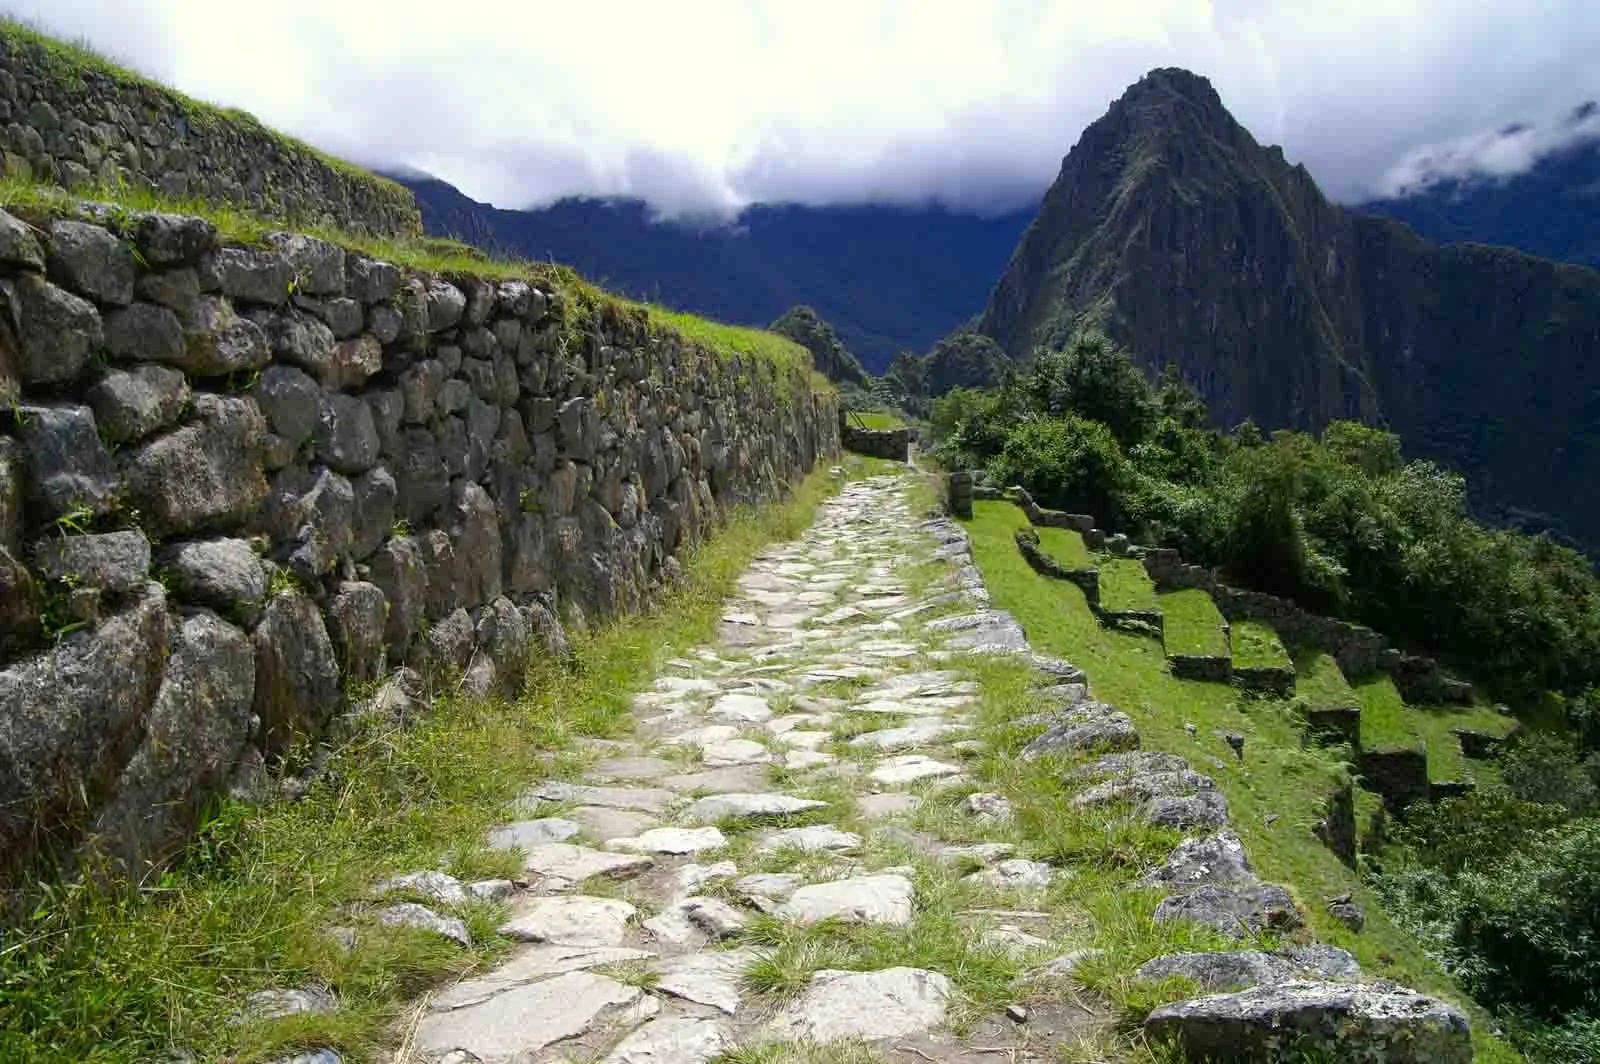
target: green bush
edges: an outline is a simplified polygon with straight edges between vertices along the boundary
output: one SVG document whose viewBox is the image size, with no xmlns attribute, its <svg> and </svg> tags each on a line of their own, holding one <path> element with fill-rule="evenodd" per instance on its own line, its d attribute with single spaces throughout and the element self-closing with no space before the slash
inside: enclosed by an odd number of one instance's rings
<svg viewBox="0 0 1600 1064">
<path fill-rule="evenodd" d="M 990 473 L 1004 485 L 1021 484 L 1042 504 L 1057 508 L 1109 516 L 1115 522 L 1122 514 L 1122 502 L 1132 482 L 1132 471 L 1118 443 L 1106 426 L 1097 422 L 1070 415 L 1058 418 L 1030 417 L 1018 425 L 1007 435 L 999 452 L 990 463 Z"/>
</svg>

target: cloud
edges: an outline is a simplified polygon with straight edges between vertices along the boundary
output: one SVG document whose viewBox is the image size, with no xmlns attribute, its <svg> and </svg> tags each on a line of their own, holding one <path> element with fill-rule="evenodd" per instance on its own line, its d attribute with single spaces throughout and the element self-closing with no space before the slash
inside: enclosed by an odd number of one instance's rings
<svg viewBox="0 0 1600 1064">
<path fill-rule="evenodd" d="M 1338 199 L 1368 196 L 1421 146 L 1447 144 L 1600 96 L 1600 25 L 1589 0 L 1494 6 L 1471 0 L 1129 0 L 1115 5 L 1038 0 L 996 4 L 898 0 L 594 0 L 574 5 L 485 0 L 459 5 L 392 0 L 281 7 L 220 0 L 8 0 L 11 11 L 88 42 L 193 95 L 252 111 L 271 124 L 366 165 L 421 167 L 498 206 L 535 206 L 571 194 L 639 196 L 668 215 L 725 213 L 751 202 L 941 202 L 963 209 L 998 210 L 1026 203 L 1042 193 L 1084 126 L 1152 66 L 1182 65 L 1210 77 L 1235 115 L 1265 143 L 1280 143 Z"/>
<path fill-rule="evenodd" d="M 1526 172 L 1543 158 L 1578 145 L 1600 140 L 1600 108 L 1590 102 L 1558 118 L 1535 125 L 1518 123 L 1502 128 L 1480 131 L 1438 143 L 1421 145 L 1406 153 L 1378 182 L 1378 190 L 1386 196 L 1400 197 L 1419 192 L 1439 183 L 1481 180 L 1503 180 Z"/>
</svg>

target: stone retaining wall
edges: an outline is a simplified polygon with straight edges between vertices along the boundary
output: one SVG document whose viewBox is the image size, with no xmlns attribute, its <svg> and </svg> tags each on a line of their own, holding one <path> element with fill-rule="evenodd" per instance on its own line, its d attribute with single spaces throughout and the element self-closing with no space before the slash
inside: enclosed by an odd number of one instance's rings
<svg viewBox="0 0 1600 1064">
<path fill-rule="evenodd" d="M 293 224 L 324 226 L 382 235 L 420 235 L 420 215 L 411 193 L 397 184 L 336 161 L 267 128 L 246 114 L 202 105 L 164 87 L 78 55 L 65 46 L 47 43 L 13 25 L 0 22 L 0 153 L 4 175 L 70 188 L 149 188 L 175 200 L 191 197 L 238 207 Z"/>
<path fill-rule="evenodd" d="M 910 430 L 906 428 L 879 430 L 866 429 L 850 424 L 846 413 L 840 412 L 839 427 L 842 445 L 845 449 L 868 456 L 905 463 L 909 457 Z"/>
<path fill-rule="evenodd" d="M 221 247 L 212 224 L 194 217 L 117 214 L 119 228 L 77 220 L 0 215 L 0 852 L 13 870 L 46 840 L 72 849 L 92 841 L 138 868 L 184 840 L 204 796 L 326 728 L 346 710 L 347 690 L 405 662 L 425 676 L 452 675 L 476 692 L 513 694 L 523 678 L 530 647 L 562 648 L 559 617 L 599 620 L 648 603 L 731 505 L 771 498 L 839 446 L 835 396 L 813 391 L 806 368 L 719 357 L 609 301 L 581 304 L 538 282 L 413 273 L 304 236 L 275 235 L 265 247 Z M 410 675 L 375 701 L 391 708 L 417 693 Z"/>
</svg>

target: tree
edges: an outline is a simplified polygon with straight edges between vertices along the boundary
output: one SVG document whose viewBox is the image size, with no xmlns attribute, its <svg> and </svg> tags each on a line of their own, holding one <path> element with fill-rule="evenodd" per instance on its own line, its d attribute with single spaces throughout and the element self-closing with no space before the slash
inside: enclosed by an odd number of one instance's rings
<svg viewBox="0 0 1600 1064">
<path fill-rule="evenodd" d="M 1096 332 L 1079 335 L 1065 350 L 1042 353 L 1036 360 L 1027 385 L 1035 409 L 1051 416 L 1070 413 L 1105 424 L 1122 446 L 1131 447 L 1148 437 L 1158 413 L 1148 380 L 1127 353 Z"/>
</svg>

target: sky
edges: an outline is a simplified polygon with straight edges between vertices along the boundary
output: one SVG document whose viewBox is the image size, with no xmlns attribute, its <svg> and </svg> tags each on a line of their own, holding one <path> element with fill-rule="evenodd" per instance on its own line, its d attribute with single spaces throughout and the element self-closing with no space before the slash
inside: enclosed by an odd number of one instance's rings
<svg viewBox="0 0 1600 1064">
<path fill-rule="evenodd" d="M 1279 144 L 1336 199 L 1350 201 L 1425 183 L 1431 167 L 1504 176 L 1575 136 L 1600 135 L 1600 122 L 1574 125 L 1561 119 L 1600 91 L 1600 8 L 1595 0 L 1044 0 L 671 0 L 532 2 L 525 0 L 352 0 L 274 5 L 219 0 L 0 0 L 0 8 L 91 46 L 195 97 L 248 110 L 275 127 L 367 166 L 422 169 L 500 207 L 540 206 L 566 195 L 639 196 L 665 216 L 727 215 L 752 202 L 943 204 L 984 214 L 1029 204 L 1043 193 L 1083 128 L 1151 67 L 1181 65 L 1210 78 L 1231 111 L 1262 143 Z M 1493 134 L 1516 122 L 1544 132 L 1511 145 Z"/>
</svg>

